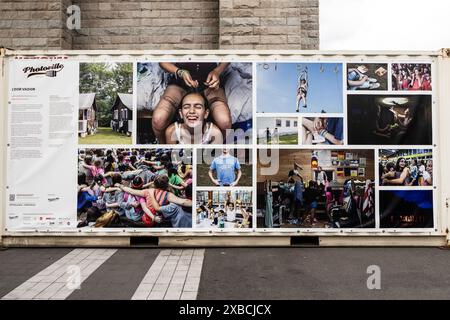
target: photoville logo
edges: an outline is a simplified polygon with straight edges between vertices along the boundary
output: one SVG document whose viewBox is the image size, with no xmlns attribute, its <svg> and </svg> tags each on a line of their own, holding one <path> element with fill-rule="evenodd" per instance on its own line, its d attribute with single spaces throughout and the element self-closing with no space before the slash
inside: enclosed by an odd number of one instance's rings
<svg viewBox="0 0 450 320">
<path fill-rule="evenodd" d="M 57 73 L 61 71 L 64 67 L 65 66 L 59 63 L 55 63 L 50 66 L 30 67 L 25 67 L 23 70 L 24 73 L 27 74 L 27 78 L 32 77 L 30 76 L 44 75 L 48 77 L 56 77 Z"/>
</svg>

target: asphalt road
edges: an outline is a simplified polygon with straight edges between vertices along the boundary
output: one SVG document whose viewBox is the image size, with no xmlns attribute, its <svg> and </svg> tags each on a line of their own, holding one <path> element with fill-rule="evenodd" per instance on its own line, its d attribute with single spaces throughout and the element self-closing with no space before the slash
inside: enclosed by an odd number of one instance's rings
<svg viewBox="0 0 450 320">
<path fill-rule="evenodd" d="M 450 250 L 435 248 L 220 248 L 200 250 L 162 249 L 139 248 L 111 250 L 105 256 L 105 250 L 100 249 L 98 268 L 91 268 L 79 289 L 70 292 L 65 299 L 119 299 L 128 300 L 136 297 L 138 286 L 141 293 L 146 290 L 155 298 L 164 296 L 149 287 L 143 279 L 152 277 L 154 270 L 159 270 L 154 282 L 161 282 L 159 289 L 173 292 L 165 297 L 188 297 L 199 300 L 208 299 L 232 300 L 251 299 L 259 300 L 284 299 L 290 300 L 329 299 L 450 299 Z M 11 249 L 0 251 L 0 297 L 3 297 L 43 270 L 50 267 L 58 261 L 63 261 L 74 255 L 74 249 L 33 249 Z M 380 289 L 367 289 L 367 279 L 374 274 L 367 274 L 369 265 L 379 267 L 380 275 L 379 279 Z M 198 265 L 192 268 L 194 260 Z M 180 290 L 192 290 L 186 293 Z M 187 268 L 182 268 L 184 261 Z M 178 289 L 180 294 L 174 296 Z M 186 289 L 189 285 L 194 289 Z M 368 281 L 373 284 L 378 282 Z"/>
</svg>

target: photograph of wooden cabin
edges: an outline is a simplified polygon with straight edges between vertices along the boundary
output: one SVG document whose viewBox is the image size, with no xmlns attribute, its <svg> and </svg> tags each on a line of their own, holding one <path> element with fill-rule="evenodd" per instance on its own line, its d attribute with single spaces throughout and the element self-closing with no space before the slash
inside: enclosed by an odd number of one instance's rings
<svg viewBox="0 0 450 320">
<path fill-rule="evenodd" d="M 112 114 L 111 127 L 113 131 L 117 132 L 131 136 L 133 127 L 133 107 L 132 103 L 133 99 L 133 94 L 118 93 L 117 97 L 114 104 L 111 109 Z"/>
<path fill-rule="evenodd" d="M 98 122 L 96 118 L 97 112 L 97 108 L 96 104 L 95 93 L 85 93 L 79 95 L 79 114 L 78 129 L 78 133 L 81 137 L 85 137 L 89 135 L 95 134 L 97 132 Z"/>
<path fill-rule="evenodd" d="M 109 144 L 118 145 L 125 144 L 127 145 L 132 144 L 133 118 L 133 78 L 132 63 L 80 63 L 79 108 L 79 127 L 78 129 L 80 145 L 105 145 Z"/>
</svg>

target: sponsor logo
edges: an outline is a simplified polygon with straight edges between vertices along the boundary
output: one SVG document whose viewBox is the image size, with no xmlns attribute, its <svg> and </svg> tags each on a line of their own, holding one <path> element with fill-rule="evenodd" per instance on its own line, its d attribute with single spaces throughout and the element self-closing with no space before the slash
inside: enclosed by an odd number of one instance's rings
<svg viewBox="0 0 450 320">
<path fill-rule="evenodd" d="M 64 67 L 64 65 L 59 63 L 55 63 L 49 66 L 31 67 L 25 67 L 23 70 L 24 73 L 27 74 L 27 78 L 34 76 L 43 75 L 47 76 L 48 77 L 56 77 L 58 72 L 60 72 Z"/>
</svg>

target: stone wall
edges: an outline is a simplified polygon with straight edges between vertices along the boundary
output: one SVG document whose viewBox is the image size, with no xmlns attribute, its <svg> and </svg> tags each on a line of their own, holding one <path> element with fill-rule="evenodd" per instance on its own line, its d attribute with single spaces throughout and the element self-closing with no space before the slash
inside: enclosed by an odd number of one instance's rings
<svg viewBox="0 0 450 320">
<path fill-rule="evenodd" d="M 220 0 L 220 49 L 229 49 L 318 49 L 319 43 L 319 16 L 319 3 L 315 0 Z"/>
<path fill-rule="evenodd" d="M 72 45 L 72 38 L 69 32 L 65 31 L 66 16 L 64 12 L 67 5 L 71 3 L 71 0 L 48 1 L 32 1 L 0 0 L 0 46 L 16 49 L 71 49 Z"/>
<path fill-rule="evenodd" d="M 16 49 L 174 49 L 319 49 L 319 0 L 202 0 L 196 1 L 174 0 L 64 0 L 44 1 L 0 0 L 0 46 Z M 72 4 L 78 5 L 81 9 L 81 30 L 73 31 L 66 29 L 66 8 Z"/>
<path fill-rule="evenodd" d="M 97 1 L 73 0 L 73 3 L 80 6 L 82 14 L 82 29 L 74 37 L 73 49 L 218 49 L 219 29 L 218 0 L 188 1 L 165 1 L 161 0 L 145 1 L 137 1 L 103 0 Z"/>
</svg>

